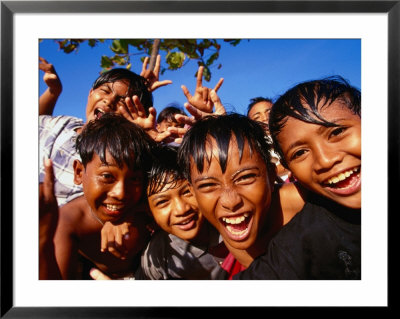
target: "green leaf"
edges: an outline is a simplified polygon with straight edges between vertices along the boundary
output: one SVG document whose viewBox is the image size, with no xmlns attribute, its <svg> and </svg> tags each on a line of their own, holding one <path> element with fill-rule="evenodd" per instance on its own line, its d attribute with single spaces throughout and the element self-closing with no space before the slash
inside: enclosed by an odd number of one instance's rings
<svg viewBox="0 0 400 319">
<path fill-rule="evenodd" d="M 110 59 L 115 63 L 119 65 L 125 65 L 127 62 L 125 58 L 123 56 L 116 55 Z"/>
<path fill-rule="evenodd" d="M 210 69 L 206 66 L 204 66 L 203 75 L 204 79 L 209 82 L 211 79 L 211 74 Z"/>
<path fill-rule="evenodd" d="M 169 66 L 169 69 L 173 69 L 174 70 L 179 68 L 182 67 L 183 63 L 185 59 L 185 54 L 181 52 L 171 52 L 167 54 L 166 59 L 167 62 Z"/>
<path fill-rule="evenodd" d="M 98 40 L 93 39 L 89 39 L 88 41 L 88 45 L 91 47 L 94 47 L 96 45 L 97 41 Z"/>
<path fill-rule="evenodd" d="M 114 40 L 110 48 L 113 52 L 120 54 L 127 54 L 128 52 L 128 45 L 126 41 L 122 40 Z"/>
<path fill-rule="evenodd" d="M 219 52 L 215 52 L 215 53 L 211 55 L 209 59 L 207 60 L 206 65 L 208 66 L 212 65 L 213 62 L 217 59 L 218 59 L 219 55 Z"/>
<path fill-rule="evenodd" d="M 110 68 L 114 65 L 114 64 L 110 58 L 106 56 L 103 55 L 101 58 L 101 67 L 105 69 Z"/>
<path fill-rule="evenodd" d="M 236 46 L 241 42 L 241 39 L 224 39 L 224 42 L 227 42 L 231 44 L 229 45 Z"/>
</svg>

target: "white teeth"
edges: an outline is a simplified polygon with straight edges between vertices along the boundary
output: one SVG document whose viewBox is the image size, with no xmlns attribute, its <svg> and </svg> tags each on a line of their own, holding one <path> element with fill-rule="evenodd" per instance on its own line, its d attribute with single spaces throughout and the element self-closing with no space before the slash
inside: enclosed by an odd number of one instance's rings
<svg viewBox="0 0 400 319">
<path fill-rule="evenodd" d="M 248 218 L 248 213 L 246 213 L 240 217 L 235 217 L 231 218 L 223 217 L 222 219 L 225 223 L 232 224 L 239 224 L 244 221 L 247 216 Z"/>
<path fill-rule="evenodd" d="M 192 219 L 185 221 L 179 224 L 184 225 L 185 225 L 189 223 L 189 221 L 190 223 Z"/>
<path fill-rule="evenodd" d="M 244 234 L 245 232 L 246 234 L 247 228 L 243 230 L 239 231 L 237 231 L 231 228 L 232 227 L 228 225 L 226 228 L 228 231 L 234 235 L 235 235 L 239 236 Z"/>
<path fill-rule="evenodd" d="M 106 208 L 111 211 L 117 211 L 122 208 L 122 205 L 116 205 L 110 204 L 106 204 Z"/>
<path fill-rule="evenodd" d="M 348 177 L 353 173 L 358 171 L 360 169 L 358 168 L 354 168 L 356 169 L 352 169 L 339 174 L 338 175 L 331 178 L 326 182 L 329 184 L 335 184 L 346 179 Z"/>
</svg>

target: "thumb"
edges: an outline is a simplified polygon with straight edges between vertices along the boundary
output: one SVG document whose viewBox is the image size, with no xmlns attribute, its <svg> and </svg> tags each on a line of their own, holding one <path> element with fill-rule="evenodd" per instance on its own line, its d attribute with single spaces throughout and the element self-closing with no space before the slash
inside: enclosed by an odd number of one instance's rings
<svg viewBox="0 0 400 319">
<path fill-rule="evenodd" d="M 110 280 L 112 279 L 101 272 L 101 271 L 95 268 L 92 268 L 90 271 L 90 276 L 95 280 Z"/>
</svg>

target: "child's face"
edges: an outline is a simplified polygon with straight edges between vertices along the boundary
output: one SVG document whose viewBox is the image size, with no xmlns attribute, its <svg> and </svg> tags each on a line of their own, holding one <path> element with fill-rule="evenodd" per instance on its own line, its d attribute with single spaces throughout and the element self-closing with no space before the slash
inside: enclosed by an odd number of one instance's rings
<svg viewBox="0 0 400 319">
<path fill-rule="evenodd" d="M 359 116 L 355 115 L 339 101 L 335 102 L 319 111 L 322 116 L 327 121 L 342 125 L 344 127 L 326 127 L 319 125 L 307 123 L 290 117 L 278 136 L 278 140 L 289 168 L 295 177 L 304 185 L 311 190 L 347 207 L 361 209 L 361 120 Z"/>
<path fill-rule="evenodd" d="M 165 131 L 170 127 L 183 127 L 184 125 L 185 124 L 180 124 L 175 121 L 169 120 L 164 120 L 157 124 L 157 129 L 160 133 Z"/>
<path fill-rule="evenodd" d="M 250 157 L 250 150 L 246 141 L 242 157 L 240 161 L 236 139 L 232 138 L 229 146 L 227 166 L 225 172 L 222 172 L 218 159 L 218 148 L 213 138 L 212 143 L 206 150 L 208 155 L 213 154 L 210 164 L 205 160 L 203 173 L 198 172 L 197 168 L 191 158 L 191 183 L 201 212 L 206 218 L 223 236 L 225 243 L 237 249 L 249 249 L 256 241 L 258 234 L 262 227 L 271 201 L 271 184 L 269 179 L 266 165 L 261 156 L 255 150 Z"/>
<path fill-rule="evenodd" d="M 143 191 L 143 179 L 141 171 L 133 171 L 124 164 L 122 168 L 119 167 L 112 156 L 107 151 L 106 158 L 107 164 L 102 163 L 98 155 L 94 154 L 93 159 L 87 165 L 85 170 L 82 164 L 78 164 L 75 170 L 75 182 L 83 186 L 84 195 L 93 212 L 104 222 L 108 221 L 113 222 L 128 214 L 132 214 L 134 207 L 140 199 Z"/>
<path fill-rule="evenodd" d="M 170 184 L 165 185 L 161 191 L 148 197 L 148 201 L 150 209 L 157 224 L 165 231 L 187 241 L 193 240 L 198 234 L 203 221 L 203 216 L 199 213 L 196 200 L 192 193 L 190 191 L 188 183 L 185 179 L 176 183 L 172 189 Z"/>
<path fill-rule="evenodd" d="M 255 103 L 249 112 L 248 117 L 253 120 L 264 123 L 264 124 L 268 125 L 269 117 L 269 113 L 272 106 L 272 103 L 270 103 L 266 101 Z"/>
<path fill-rule="evenodd" d="M 91 89 L 89 93 L 87 105 L 86 110 L 86 121 L 89 122 L 89 121 L 100 117 L 103 113 L 114 112 L 119 113 L 119 106 L 125 106 L 125 98 L 129 93 L 129 81 L 125 80 L 120 80 L 110 83 L 105 83 L 101 85 L 95 89 Z"/>
</svg>

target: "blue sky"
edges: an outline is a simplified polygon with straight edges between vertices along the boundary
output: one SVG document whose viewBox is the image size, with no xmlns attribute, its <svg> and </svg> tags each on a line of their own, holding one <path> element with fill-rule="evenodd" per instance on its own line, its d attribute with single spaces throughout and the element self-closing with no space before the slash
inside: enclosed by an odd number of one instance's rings
<svg viewBox="0 0 400 319">
<path fill-rule="evenodd" d="M 224 82 L 218 93 L 227 110 L 245 114 L 251 98 L 259 96 L 275 98 L 297 83 L 308 80 L 334 75 L 339 75 L 350 81 L 351 85 L 361 88 L 361 39 L 242 39 L 241 43 L 235 47 L 221 41 L 220 57 L 214 65 L 223 64 L 219 70 L 215 66 L 212 70 L 212 77 L 210 82 L 203 81 L 204 86 L 214 87 L 218 80 L 223 76 Z M 58 45 L 53 39 L 47 39 L 39 44 L 39 55 L 54 65 L 63 85 L 63 91 L 60 96 L 54 111 L 54 115 L 71 115 L 85 119 L 85 111 L 88 93 L 92 84 L 101 71 L 100 62 L 101 55 L 112 55 L 108 42 L 92 48 L 85 43 L 80 48 L 78 53 L 66 54 L 58 49 Z M 191 93 L 194 93 L 196 82 L 194 75 L 198 67 L 196 61 L 191 61 L 182 68 L 176 71 L 167 71 L 161 76 L 160 80 L 168 79 L 174 81 L 170 85 L 160 88 L 153 93 L 154 99 L 154 105 L 158 114 L 167 104 L 176 103 L 183 107 L 186 99 L 181 89 L 182 84 L 186 85 Z M 132 62 L 132 71 L 140 73 L 142 65 L 139 56 Z M 46 88 L 43 78 L 43 72 L 39 70 L 39 93 L 41 94 Z"/>
</svg>

